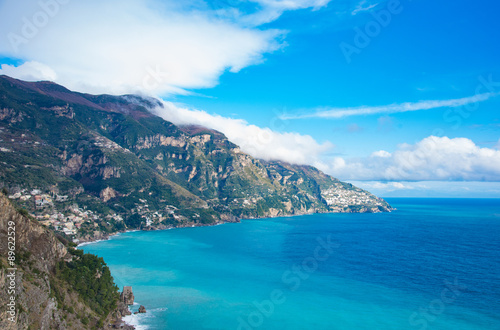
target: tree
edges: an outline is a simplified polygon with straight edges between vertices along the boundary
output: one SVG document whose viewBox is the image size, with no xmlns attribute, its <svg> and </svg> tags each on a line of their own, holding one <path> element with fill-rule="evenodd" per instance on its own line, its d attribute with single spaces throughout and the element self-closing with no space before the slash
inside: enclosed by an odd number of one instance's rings
<svg viewBox="0 0 500 330">
<path fill-rule="evenodd" d="M 134 214 L 126 218 L 125 223 L 129 228 L 139 228 L 141 225 L 142 221 L 142 217 L 138 214 Z"/>
</svg>

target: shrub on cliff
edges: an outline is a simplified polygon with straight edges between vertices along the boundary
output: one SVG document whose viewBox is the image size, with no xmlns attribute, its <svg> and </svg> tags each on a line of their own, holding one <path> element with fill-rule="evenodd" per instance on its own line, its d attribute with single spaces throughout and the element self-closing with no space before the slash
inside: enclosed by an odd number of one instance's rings
<svg viewBox="0 0 500 330">
<path fill-rule="evenodd" d="M 118 288 L 114 283 L 109 269 L 103 259 L 92 254 L 85 254 L 80 250 L 72 249 L 73 259 L 70 263 L 62 261 L 58 263 L 56 270 L 58 276 L 70 284 L 81 296 L 86 303 L 104 319 L 116 306 L 119 297 Z"/>
</svg>

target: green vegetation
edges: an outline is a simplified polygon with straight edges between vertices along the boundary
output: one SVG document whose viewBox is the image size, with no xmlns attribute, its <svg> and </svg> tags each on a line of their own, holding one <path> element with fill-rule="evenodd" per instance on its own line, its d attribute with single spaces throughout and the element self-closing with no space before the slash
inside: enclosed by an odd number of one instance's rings
<svg viewBox="0 0 500 330">
<path fill-rule="evenodd" d="M 141 228 L 142 218 L 140 215 L 136 214 L 132 214 L 125 219 L 125 224 L 126 222 L 127 227 L 132 228 Z"/>
<path fill-rule="evenodd" d="M 56 276 L 65 281 L 78 292 L 88 306 L 103 318 L 107 316 L 109 312 L 115 309 L 119 297 L 118 288 L 114 283 L 109 269 L 103 259 L 92 254 L 84 254 L 82 250 L 70 249 L 70 251 L 73 255 L 73 260 L 69 262 L 61 261 L 57 264 L 56 271 Z"/>
<path fill-rule="evenodd" d="M 333 209 L 322 196 L 322 191 L 328 190 L 334 185 L 347 191 L 357 190 L 353 185 L 343 183 L 309 166 L 301 166 L 255 159 L 236 150 L 237 146 L 232 143 L 221 133 L 205 128 L 193 126 L 179 127 L 148 112 L 148 107 L 161 105 L 157 100 L 134 96 L 91 95 L 75 93 L 55 84 L 47 83 L 20 83 L 8 78 L 0 77 L 0 138 L 5 152 L 1 152 L 0 173 L 0 185 L 12 192 L 29 191 L 36 188 L 56 199 L 56 195 L 68 196 L 67 201 L 60 201 L 42 210 L 35 210 L 33 198 L 15 200 L 28 211 L 49 217 L 59 212 L 68 217 L 74 203 L 81 211 L 93 211 L 79 225 L 77 238 L 93 235 L 97 231 L 104 235 L 129 228 L 143 228 L 148 224 L 154 227 L 160 225 L 177 226 L 214 223 L 222 218 L 243 218 L 290 214 L 314 211 L 327 212 Z M 380 211 L 388 210 L 388 204 L 381 204 L 373 197 L 367 205 L 352 205 L 351 210 L 366 210 L 366 207 L 377 206 Z"/>
</svg>

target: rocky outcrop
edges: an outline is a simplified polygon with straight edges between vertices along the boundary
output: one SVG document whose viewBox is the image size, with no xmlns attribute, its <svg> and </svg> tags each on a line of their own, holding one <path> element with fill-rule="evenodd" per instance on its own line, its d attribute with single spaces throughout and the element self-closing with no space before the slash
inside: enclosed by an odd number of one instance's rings
<svg viewBox="0 0 500 330">
<path fill-rule="evenodd" d="M 159 134 L 152 136 L 148 136 L 139 138 L 135 146 L 135 148 L 139 150 L 144 149 L 148 149 L 153 147 L 162 146 L 169 146 L 183 148 L 187 145 L 185 139 L 168 136 L 166 136 Z"/>
<path fill-rule="evenodd" d="M 203 145 L 206 143 L 211 140 L 211 135 L 207 134 L 201 134 L 203 135 L 198 135 L 190 138 L 191 143 L 198 145 Z"/>
<path fill-rule="evenodd" d="M 117 193 L 113 188 L 107 187 L 100 192 L 100 198 L 105 202 L 109 201 L 109 200 L 114 198 L 117 197 L 118 194 Z"/>
<path fill-rule="evenodd" d="M 127 324 L 122 320 L 124 317 L 132 314 L 129 309 L 127 305 L 126 305 L 121 301 L 119 301 L 118 304 L 116 311 L 111 315 L 108 318 L 106 323 L 108 326 L 107 328 L 113 329 L 132 330 L 136 328 L 132 326 Z"/>
<path fill-rule="evenodd" d="M 120 169 L 116 167 L 107 166 L 103 168 L 102 167 L 100 171 L 100 175 L 104 181 L 105 180 L 112 178 L 120 178 L 121 176 L 121 171 Z"/>
<path fill-rule="evenodd" d="M 63 107 L 61 106 L 55 106 L 48 108 L 42 107 L 41 109 L 43 110 L 55 112 L 56 116 L 61 116 L 66 117 L 70 119 L 73 119 L 74 117 L 74 112 L 72 107 L 70 107 L 67 103 L 67 105 Z"/>
<path fill-rule="evenodd" d="M 76 174 L 79 173 L 81 168 L 82 168 L 83 162 L 82 160 L 83 156 L 77 154 L 73 154 L 70 159 L 66 162 L 65 166 L 62 170 L 63 175 L 71 176 Z M 64 160 L 67 156 L 65 151 L 63 155 Z"/>
<path fill-rule="evenodd" d="M 19 112 L 11 108 L 0 108 L 0 120 L 7 120 L 12 124 L 23 121 L 23 120 L 26 116 L 23 112 Z"/>
<path fill-rule="evenodd" d="M 123 290 L 120 296 L 120 300 L 126 305 L 132 305 L 134 304 L 134 300 L 135 298 L 133 294 L 132 287 L 130 286 L 125 286 L 124 285 Z"/>
<path fill-rule="evenodd" d="M 146 309 L 142 304 L 139 309 L 137 309 L 139 310 L 133 313 L 135 314 L 146 313 Z"/>
</svg>

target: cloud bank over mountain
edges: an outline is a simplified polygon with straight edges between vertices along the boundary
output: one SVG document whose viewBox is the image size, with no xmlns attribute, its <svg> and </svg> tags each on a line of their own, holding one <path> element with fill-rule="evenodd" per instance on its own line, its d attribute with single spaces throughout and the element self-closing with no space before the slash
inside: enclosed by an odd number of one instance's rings
<svg viewBox="0 0 500 330">
<path fill-rule="evenodd" d="M 180 125 L 187 124 L 202 125 L 222 132 L 234 143 L 240 146 L 243 151 L 257 158 L 268 160 L 281 160 L 296 164 L 309 164 L 315 166 L 328 173 L 343 180 L 386 181 L 395 181 L 388 185 L 376 187 L 396 190 L 408 187 L 398 181 L 500 181 L 500 150 L 496 148 L 481 148 L 470 139 L 429 136 L 414 144 L 399 144 L 394 152 L 377 150 L 367 157 L 359 158 L 350 158 L 336 157 L 330 160 L 329 155 L 335 147 L 331 142 L 320 143 L 310 136 L 292 132 L 279 132 L 249 124 L 245 120 L 228 118 L 198 110 L 191 110 L 165 101 L 163 108 L 155 111 L 165 119 Z"/>
<path fill-rule="evenodd" d="M 5 32 L 0 35 L 0 55 L 14 59 L 11 64 L 2 64 L 0 73 L 24 80 L 50 80 L 77 91 L 99 94 L 105 93 L 114 94 L 139 93 L 167 98 L 176 94 L 191 94 L 194 89 L 215 87 L 225 72 L 236 73 L 247 67 L 263 63 L 269 54 L 284 49 L 286 31 L 270 28 L 266 23 L 275 21 L 288 11 L 321 9 L 334 2 L 329 0 L 254 0 L 242 2 L 234 0 L 188 1 L 133 0 L 85 1 L 55 0 L 0 1 L 0 28 Z M 384 181 L 377 187 L 391 190 L 411 189 L 403 182 L 424 180 L 433 181 L 500 181 L 500 140 L 495 148 L 492 143 L 485 147 L 476 135 L 472 139 L 440 137 L 414 134 L 420 141 L 405 136 L 379 150 L 372 147 L 367 151 L 378 150 L 365 157 L 342 155 L 332 158 L 334 143 L 348 145 L 347 139 L 329 142 L 331 130 L 322 136 L 277 130 L 271 125 L 259 127 L 244 120 L 225 117 L 200 110 L 190 109 L 167 102 L 160 115 L 176 124 L 199 124 L 221 131 L 233 142 L 241 146 L 242 150 L 257 158 L 281 160 L 297 164 L 311 164 L 330 174 L 345 180 Z M 334 120 L 376 118 L 375 115 L 424 113 L 431 110 L 473 106 L 499 100 L 498 83 L 489 75 L 487 86 L 478 91 L 445 98 L 417 98 L 399 99 L 396 103 L 379 106 L 337 107 L 313 108 L 308 112 L 285 115 L 282 119 L 316 118 Z M 358 17 L 374 8 L 374 4 L 362 0 L 350 15 Z M 368 134 L 368 125 L 346 122 L 349 132 Z M 395 144 L 403 141 L 417 141 L 412 144 Z M 472 136 L 457 133 L 453 136 Z"/>
<path fill-rule="evenodd" d="M 156 113 L 165 119 L 179 125 L 193 124 L 208 127 L 219 131 L 225 134 L 230 141 L 238 145 L 242 151 L 251 155 L 254 157 L 266 160 L 280 160 L 295 164 L 309 164 L 324 169 L 325 167 L 321 160 L 322 155 L 333 148 L 333 144 L 328 142 L 320 143 L 310 136 L 292 132 L 278 132 L 266 127 L 262 128 L 248 123 L 244 120 L 228 118 L 214 114 L 210 114 L 205 111 L 199 110 L 192 110 L 180 107 L 168 102 L 164 102 L 164 108 L 159 108 L 155 109 Z"/>
</svg>

